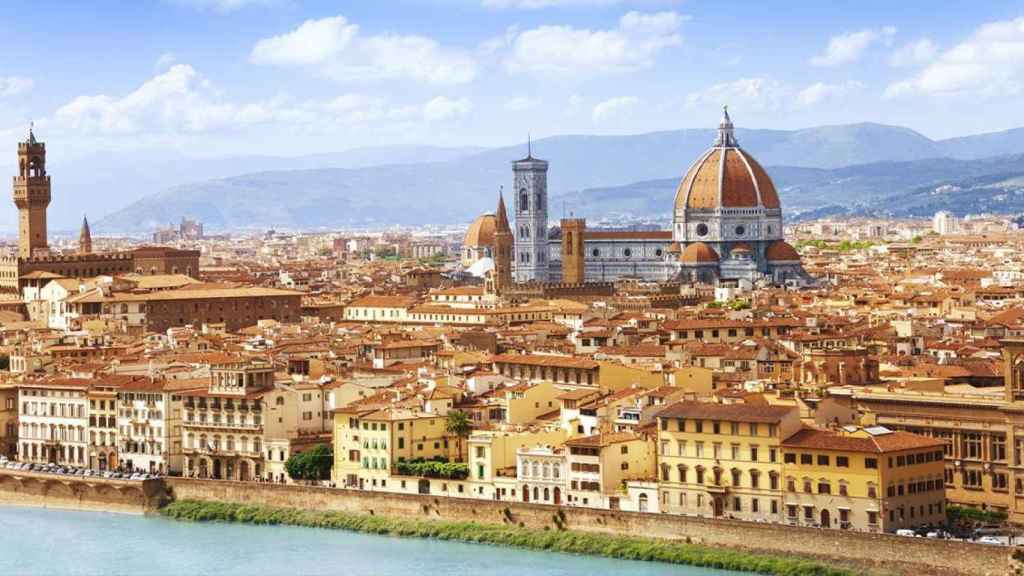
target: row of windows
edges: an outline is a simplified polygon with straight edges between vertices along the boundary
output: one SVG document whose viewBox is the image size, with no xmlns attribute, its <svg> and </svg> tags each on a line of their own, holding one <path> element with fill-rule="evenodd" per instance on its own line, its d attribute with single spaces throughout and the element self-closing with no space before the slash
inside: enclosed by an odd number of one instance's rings
<svg viewBox="0 0 1024 576">
<path fill-rule="evenodd" d="M 675 451 L 673 455 L 672 446 L 669 440 L 662 440 L 660 445 L 661 449 L 660 455 L 685 457 L 690 455 L 688 451 L 689 442 L 685 440 L 675 440 Z M 755 462 L 762 461 L 760 447 L 756 445 L 749 445 L 746 454 L 746 461 Z M 731 444 L 727 455 L 729 460 L 740 461 L 744 460 L 740 444 Z M 705 458 L 705 442 L 697 440 L 694 444 L 694 456 L 698 458 Z M 715 442 L 712 446 L 711 458 L 718 460 L 723 458 L 722 444 Z M 773 463 L 777 461 L 777 449 L 771 446 L 767 451 L 767 461 Z M 755 426 L 754 431 L 758 431 Z"/>
<path fill-rule="evenodd" d="M 741 430 L 745 430 L 747 436 L 760 436 L 762 431 L 766 431 L 768 437 L 776 437 L 777 427 L 774 423 L 762 427 L 757 423 L 749 423 L 743 426 L 738 422 L 723 422 L 715 420 L 692 420 L 665 418 L 661 418 L 661 431 L 670 431 L 670 421 L 676 422 L 671 431 L 718 434 L 728 434 L 734 436 L 741 436 Z"/>
</svg>

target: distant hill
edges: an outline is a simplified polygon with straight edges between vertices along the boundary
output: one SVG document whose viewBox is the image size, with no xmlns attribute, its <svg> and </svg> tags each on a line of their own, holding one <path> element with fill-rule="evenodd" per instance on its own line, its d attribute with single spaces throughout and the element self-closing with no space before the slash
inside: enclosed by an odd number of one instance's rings
<svg viewBox="0 0 1024 576">
<path fill-rule="evenodd" d="M 388 164 L 305 169 L 269 170 L 178 185 L 138 200 L 100 220 L 94 228 L 100 231 L 143 231 L 183 215 L 201 219 L 211 229 L 268 228 L 328 229 L 366 225 L 443 223 L 467 221 L 494 206 L 497 188 L 511 182 L 510 162 L 524 155 L 525 145 L 452 153 L 452 158 L 434 158 L 420 154 L 388 156 L 396 161 Z M 793 130 L 736 130 L 741 144 L 767 166 L 783 196 L 787 211 L 814 210 L 829 204 L 848 206 L 938 182 L 994 173 L 987 160 L 974 160 L 994 150 L 1001 154 L 1024 154 L 1024 132 L 1015 130 L 936 142 L 910 129 L 867 123 Z M 552 216 L 559 214 L 559 201 L 572 202 L 574 212 L 595 215 L 611 212 L 667 216 L 671 208 L 671 194 L 680 176 L 714 138 L 714 129 L 668 131 L 626 136 L 558 136 L 535 141 L 534 154 L 551 162 L 549 177 Z"/>
<path fill-rule="evenodd" d="M 929 216 L 938 210 L 948 210 L 959 215 L 989 211 L 1007 213 L 1024 212 L 1024 204 L 1008 201 L 1018 190 L 1024 188 L 1024 154 L 975 160 L 932 159 L 903 162 L 883 162 L 829 169 L 769 166 L 768 171 L 779 192 L 787 217 L 819 217 L 842 214 L 871 214 L 901 216 Z M 674 177 L 634 183 L 622 186 L 587 189 L 553 198 L 551 206 L 573 206 L 576 215 L 593 218 L 610 214 L 626 214 L 639 217 L 668 216 L 681 178 Z"/>
<path fill-rule="evenodd" d="M 290 157 L 258 156 L 237 156 L 213 158 L 193 158 L 173 153 L 144 151 L 95 154 L 71 159 L 62 158 L 59 142 L 50 142 L 48 168 L 53 180 L 53 200 L 49 212 L 50 228 L 54 231 L 69 227 L 76 237 L 83 214 L 87 214 L 93 222 L 140 199 L 183 184 L 223 178 L 261 171 L 332 168 L 355 168 L 400 162 L 431 162 L 451 160 L 480 152 L 485 149 L 477 147 L 456 147 L 452 148 L 407 145 L 357 148 L 340 152 Z M 16 211 L 10 205 L 8 210 L 0 210 L 0 228 L 17 229 Z M 11 153 L 9 166 L 0 165 L 0 174 L 15 174 L 14 157 Z M 181 213 L 171 213 L 155 220 L 164 224 L 180 219 Z"/>
</svg>

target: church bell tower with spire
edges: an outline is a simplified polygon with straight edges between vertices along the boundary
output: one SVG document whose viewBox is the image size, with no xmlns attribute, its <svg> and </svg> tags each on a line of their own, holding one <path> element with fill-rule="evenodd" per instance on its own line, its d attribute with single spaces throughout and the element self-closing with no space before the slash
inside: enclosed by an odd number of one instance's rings
<svg viewBox="0 0 1024 576">
<path fill-rule="evenodd" d="M 517 282 L 548 281 L 548 240 L 547 235 L 548 215 L 547 178 L 548 162 L 532 157 L 532 141 L 528 146 L 528 153 L 526 158 L 513 162 L 513 170 L 515 198 L 515 274 Z"/>
<path fill-rule="evenodd" d="M 497 210 L 494 237 L 493 255 L 494 267 L 493 273 L 494 293 L 501 296 L 513 285 L 512 272 L 512 260 L 514 241 L 512 231 L 507 216 L 506 208 L 502 192 L 500 190 Z"/>
<path fill-rule="evenodd" d="M 91 230 L 86 216 L 83 216 L 83 220 L 80 232 L 79 249 L 79 253 L 83 255 L 92 254 L 92 247 Z"/>
<path fill-rule="evenodd" d="M 47 228 L 47 209 L 51 199 L 51 184 L 45 168 L 46 156 L 45 144 L 36 140 L 31 126 L 26 140 L 18 144 L 18 175 L 14 177 L 13 190 L 13 200 L 19 211 L 19 257 L 25 259 L 48 251 Z"/>
</svg>

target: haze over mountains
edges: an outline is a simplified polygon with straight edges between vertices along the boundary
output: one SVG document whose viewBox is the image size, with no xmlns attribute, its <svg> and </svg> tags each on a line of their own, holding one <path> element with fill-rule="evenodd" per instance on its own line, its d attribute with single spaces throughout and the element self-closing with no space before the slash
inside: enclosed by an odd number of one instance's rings
<svg viewBox="0 0 1024 576">
<path fill-rule="evenodd" d="M 101 161 L 86 171 L 54 165 L 54 201 L 50 208 L 57 226 L 77 223 L 85 206 L 75 206 L 75 186 L 109 190 L 104 206 L 88 205 L 89 214 L 111 212 L 93 227 L 101 233 L 146 231 L 186 216 L 201 219 L 209 229 L 317 228 L 463 222 L 494 208 L 498 187 L 511 184 L 510 162 L 525 155 L 525 144 L 485 150 L 472 148 L 390 147 L 295 158 L 252 157 L 195 161 L 173 157 L 155 168 L 144 163 L 106 167 Z M 811 210 L 860 210 L 880 198 L 891 199 L 886 208 L 899 209 L 897 198 L 930 193 L 934 187 L 961 182 L 957 193 L 985 188 L 993 199 L 985 206 L 1001 207 L 1000 190 L 1016 190 L 1016 176 L 1024 175 L 1023 157 L 992 159 L 999 155 L 1024 154 L 1024 129 L 935 141 L 907 128 L 867 123 L 793 130 L 736 130 L 740 143 L 766 166 L 781 194 L 788 217 Z M 692 161 L 715 139 L 713 129 L 691 129 L 622 136 L 560 136 L 534 141 L 534 155 L 550 161 L 551 217 L 559 217 L 563 204 L 578 215 L 594 217 L 615 213 L 668 218 L 675 186 Z M 121 170 L 147 173 L 147 178 L 125 177 Z M 917 200 L 916 210 L 929 210 L 930 202 Z"/>
</svg>

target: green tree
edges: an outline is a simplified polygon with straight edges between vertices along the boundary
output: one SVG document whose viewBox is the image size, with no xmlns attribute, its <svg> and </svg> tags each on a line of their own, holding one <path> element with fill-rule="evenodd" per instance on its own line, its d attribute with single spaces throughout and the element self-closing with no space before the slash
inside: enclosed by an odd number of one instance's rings
<svg viewBox="0 0 1024 576">
<path fill-rule="evenodd" d="M 333 464 L 333 450 L 328 444 L 319 444 L 308 450 L 291 455 L 285 463 L 286 471 L 293 480 L 321 480 L 329 478 Z"/>
<path fill-rule="evenodd" d="M 467 412 L 460 410 L 452 410 L 447 413 L 446 422 L 446 433 L 456 436 L 458 452 L 458 459 L 462 459 L 462 439 L 469 436 L 472 426 L 471 421 Z"/>
</svg>

